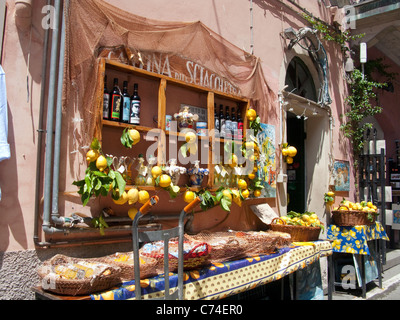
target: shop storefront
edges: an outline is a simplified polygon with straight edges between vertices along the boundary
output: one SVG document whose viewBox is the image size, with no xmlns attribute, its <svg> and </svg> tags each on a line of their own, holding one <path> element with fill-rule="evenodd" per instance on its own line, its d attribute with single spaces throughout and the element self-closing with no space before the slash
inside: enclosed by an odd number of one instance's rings
<svg viewBox="0 0 400 320">
<path fill-rule="evenodd" d="M 37 149 L 37 176 L 33 223 L 32 248 L 38 270 L 31 292 L 36 298 L 59 299 L 115 300 L 164 298 L 166 291 L 181 300 L 214 300 L 231 299 L 272 284 L 290 283 L 290 299 L 324 299 L 327 291 L 330 299 L 332 287 L 328 283 L 328 259 L 335 252 L 328 230 L 332 230 L 331 211 L 335 205 L 326 201 L 327 192 L 336 190 L 337 197 L 350 198 L 355 189 L 351 157 L 344 151 L 338 125 L 346 89 L 345 79 L 340 77 L 343 62 L 336 46 L 322 44 L 315 32 L 309 34 L 306 18 L 298 14 L 298 7 L 280 2 L 272 8 L 263 3 L 250 5 L 252 21 L 266 24 L 265 11 L 283 25 L 274 25 L 266 39 L 257 32 L 256 23 L 250 27 L 235 26 L 238 37 L 228 32 L 227 23 L 221 28 L 205 11 L 199 12 L 199 21 L 187 22 L 182 12 L 179 18 L 166 20 L 157 3 L 147 3 L 149 15 L 130 9 L 126 1 L 70 0 L 47 6 L 52 28 L 43 29 L 44 46 L 43 67 L 44 83 L 40 104 Z M 251 53 L 239 47 L 248 29 L 252 32 Z M 337 180 L 337 163 L 347 165 L 346 183 Z M 287 35 L 290 18 L 295 20 L 296 42 Z M 34 24 L 43 23 L 43 15 L 36 14 Z M 186 9 L 189 17 L 197 5 L 191 4 Z M 5 72 L 10 71 L 11 59 L 7 55 Z M 327 9 L 321 6 L 315 13 L 323 15 Z M 217 9 L 229 11 L 227 2 Z M 240 11 L 245 7 L 241 3 L 235 10 Z M 218 11 L 219 21 L 226 21 Z M 17 95 L 11 90 L 11 100 Z M 135 281 L 140 276 L 140 287 Z"/>
</svg>

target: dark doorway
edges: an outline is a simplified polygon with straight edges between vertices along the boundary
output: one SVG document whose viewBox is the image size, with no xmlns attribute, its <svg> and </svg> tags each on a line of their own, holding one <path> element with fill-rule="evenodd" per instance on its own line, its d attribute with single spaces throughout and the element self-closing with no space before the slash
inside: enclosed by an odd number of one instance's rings
<svg viewBox="0 0 400 320">
<path fill-rule="evenodd" d="M 287 212 L 292 211 L 302 213 L 306 211 L 306 192 L 305 173 L 306 175 L 305 166 L 305 143 L 306 135 L 304 127 L 305 124 L 303 118 L 298 119 L 295 114 L 288 112 L 287 117 L 287 141 L 289 145 L 295 146 L 298 152 L 294 160 L 293 164 L 287 166 L 288 182 L 287 186 L 288 200 Z"/>
</svg>

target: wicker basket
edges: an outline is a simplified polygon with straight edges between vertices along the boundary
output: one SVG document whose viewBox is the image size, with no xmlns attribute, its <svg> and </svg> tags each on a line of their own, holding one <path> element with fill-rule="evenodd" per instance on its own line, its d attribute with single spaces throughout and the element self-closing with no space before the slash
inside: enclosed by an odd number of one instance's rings
<svg viewBox="0 0 400 320">
<path fill-rule="evenodd" d="M 184 270 L 190 270 L 198 268 L 209 264 L 210 248 L 209 244 L 204 242 L 190 241 L 185 240 L 183 244 L 190 248 L 190 250 L 183 254 Z M 153 252 L 149 252 L 143 248 L 142 248 L 140 252 L 141 256 L 153 258 L 158 260 L 157 268 L 159 273 L 163 273 L 164 269 L 164 264 L 163 243 L 159 242 L 155 242 L 162 245 L 162 250 L 156 250 Z M 169 249 L 169 271 L 174 272 L 178 271 L 178 260 L 177 256 L 178 250 L 178 241 L 171 240 L 168 245 Z M 160 247 L 157 249 L 161 249 L 161 245 Z M 175 254 L 171 254 L 172 251 Z"/>
<path fill-rule="evenodd" d="M 271 221 L 270 228 L 273 231 L 283 232 L 291 235 L 291 240 L 294 242 L 301 242 L 314 241 L 318 240 L 321 231 L 320 227 L 297 226 L 287 225 L 286 222 L 279 218 L 276 218 Z M 279 219 L 283 224 L 278 224 L 274 223 Z"/>
<path fill-rule="evenodd" d="M 99 262 L 95 259 L 83 259 L 73 258 L 58 254 L 52 258 L 46 261 L 39 267 L 37 271 L 40 278 L 43 290 L 52 292 L 56 294 L 74 296 L 81 295 L 85 295 L 109 289 L 122 282 L 120 277 L 121 271 L 118 267 Z M 96 265 L 96 271 L 89 277 L 69 279 L 61 276 L 54 271 L 57 266 L 63 266 L 68 267 L 74 264 L 79 264 L 85 262 Z"/>
<path fill-rule="evenodd" d="M 350 210 L 339 210 L 335 211 L 332 211 L 332 217 L 335 224 L 335 225 L 342 226 L 346 226 L 367 225 L 371 225 L 375 224 L 376 219 L 376 215 L 372 215 L 372 220 L 368 218 L 368 214 L 367 212 Z"/>
<path fill-rule="evenodd" d="M 121 279 L 124 281 L 129 281 L 134 279 L 134 273 L 133 252 L 128 252 L 120 253 L 118 252 L 114 254 L 103 258 L 103 261 L 111 265 L 118 266 L 121 270 Z M 140 278 L 145 279 L 156 276 L 158 274 L 157 269 L 158 263 L 157 259 L 151 257 L 147 257 L 140 255 Z M 127 257 L 126 261 L 123 261 L 125 256 Z"/>
</svg>

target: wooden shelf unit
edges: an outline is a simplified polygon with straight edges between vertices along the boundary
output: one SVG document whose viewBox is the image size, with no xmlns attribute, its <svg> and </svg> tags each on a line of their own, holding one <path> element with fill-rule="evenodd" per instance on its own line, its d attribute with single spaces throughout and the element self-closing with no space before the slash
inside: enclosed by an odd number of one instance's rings
<svg viewBox="0 0 400 320">
<path fill-rule="evenodd" d="M 250 100 L 245 98 L 213 90 L 193 84 L 188 83 L 160 74 L 155 73 L 118 62 L 102 58 L 99 61 L 99 78 L 97 79 L 99 86 L 99 90 L 97 94 L 97 102 L 102 106 L 104 86 L 104 78 L 107 72 L 116 72 L 158 82 L 157 103 L 159 104 L 153 108 L 157 108 L 157 128 L 163 131 L 165 135 L 160 135 L 161 139 L 158 139 L 158 150 L 166 150 L 166 137 L 171 135 L 176 136 L 180 136 L 179 132 L 166 131 L 166 124 L 167 94 L 169 85 L 176 86 L 186 90 L 206 95 L 207 99 L 207 120 L 208 130 L 213 132 L 215 122 L 214 113 L 214 104 L 218 101 L 229 101 L 236 104 L 241 110 L 243 121 L 243 132 L 246 132 L 248 125 L 245 114 L 250 107 Z M 228 140 L 217 138 L 213 136 L 202 137 L 196 136 L 200 141 L 209 141 L 208 167 L 209 171 L 208 182 L 207 188 L 214 189 L 213 183 L 214 181 L 214 165 L 212 165 L 213 143 L 224 143 L 227 141 L 232 141 L 237 144 L 243 143 L 238 140 Z M 104 126 L 118 129 L 122 130 L 127 127 L 134 128 L 143 133 L 156 129 L 153 127 L 141 125 L 137 126 L 103 119 L 101 122 L 101 131 Z M 150 187 L 138 186 L 139 189 L 150 188 L 147 190 L 156 190 L 156 187 Z M 158 152 L 158 162 L 162 164 L 162 157 L 161 152 Z M 98 139 L 101 141 L 102 137 Z"/>
</svg>

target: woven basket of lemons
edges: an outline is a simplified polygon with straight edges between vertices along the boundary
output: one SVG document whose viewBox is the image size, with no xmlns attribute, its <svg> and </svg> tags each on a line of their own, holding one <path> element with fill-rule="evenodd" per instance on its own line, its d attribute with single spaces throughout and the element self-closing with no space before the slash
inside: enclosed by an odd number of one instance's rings
<svg viewBox="0 0 400 320">
<path fill-rule="evenodd" d="M 277 231 L 287 233 L 291 235 L 291 242 L 302 242 L 315 241 L 319 239 L 320 232 L 324 227 L 320 221 L 315 213 L 310 212 L 302 213 L 290 212 L 285 216 L 273 219 L 270 225 L 270 229 L 273 231 Z"/>
<path fill-rule="evenodd" d="M 360 203 L 354 203 L 347 201 L 343 203 L 332 211 L 332 218 L 335 224 L 339 226 L 348 226 L 367 225 L 371 225 L 375 224 L 378 213 L 377 211 L 377 207 L 370 202 L 363 201 Z"/>
</svg>

